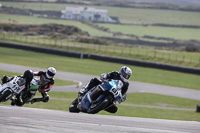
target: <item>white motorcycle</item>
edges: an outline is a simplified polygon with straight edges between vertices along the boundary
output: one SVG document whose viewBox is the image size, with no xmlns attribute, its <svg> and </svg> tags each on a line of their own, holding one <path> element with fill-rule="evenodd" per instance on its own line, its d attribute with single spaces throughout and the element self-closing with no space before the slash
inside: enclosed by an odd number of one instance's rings
<svg viewBox="0 0 200 133">
<path fill-rule="evenodd" d="M 39 86 L 40 80 L 41 79 L 33 78 L 30 84 L 30 88 L 26 88 L 28 89 L 21 92 L 21 98 L 23 102 L 22 107 L 25 103 L 29 103 L 34 96 L 35 96 L 38 89 L 40 85 Z"/>
<path fill-rule="evenodd" d="M 8 82 L 3 84 L 4 85 L 0 85 L 0 102 L 5 102 L 9 100 L 9 98 L 10 100 L 12 96 L 17 95 L 22 92 L 25 88 L 25 83 L 26 83 L 25 79 L 22 79 L 24 78 L 18 76 L 14 76 L 12 80 Z"/>
</svg>

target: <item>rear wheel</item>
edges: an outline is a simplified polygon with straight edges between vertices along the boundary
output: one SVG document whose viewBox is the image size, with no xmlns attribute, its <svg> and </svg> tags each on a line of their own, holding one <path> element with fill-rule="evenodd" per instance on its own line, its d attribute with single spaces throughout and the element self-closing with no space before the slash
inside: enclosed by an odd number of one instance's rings
<svg viewBox="0 0 200 133">
<path fill-rule="evenodd" d="M 95 114 L 104 109 L 109 103 L 109 100 L 106 96 L 101 102 L 94 104 L 91 105 L 87 112 L 90 114 Z"/>
<path fill-rule="evenodd" d="M 11 91 L 7 90 L 5 93 L 0 96 L 0 102 L 4 102 L 10 99 L 9 95 L 10 96 L 12 94 Z"/>
</svg>

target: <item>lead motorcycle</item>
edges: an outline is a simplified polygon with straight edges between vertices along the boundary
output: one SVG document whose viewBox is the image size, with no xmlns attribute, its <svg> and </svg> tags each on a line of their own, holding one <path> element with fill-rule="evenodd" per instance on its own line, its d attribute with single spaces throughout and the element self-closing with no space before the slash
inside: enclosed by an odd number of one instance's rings
<svg viewBox="0 0 200 133">
<path fill-rule="evenodd" d="M 79 97 L 77 98 L 70 104 L 69 109 L 70 112 L 74 112 L 79 113 L 80 111 L 85 113 L 94 114 L 98 113 L 99 111 L 104 110 L 110 106 L 108 105 L 112 105 L 113 103 L 118 101 L 120 104 L 122 98 L 121 89 L 123 85 L 122 81 L 118 80 L 114 80 L 110 79 L 112 80 L 103 83 L 94 87 L 89 91 L 80 99 Z"/>
</svg>

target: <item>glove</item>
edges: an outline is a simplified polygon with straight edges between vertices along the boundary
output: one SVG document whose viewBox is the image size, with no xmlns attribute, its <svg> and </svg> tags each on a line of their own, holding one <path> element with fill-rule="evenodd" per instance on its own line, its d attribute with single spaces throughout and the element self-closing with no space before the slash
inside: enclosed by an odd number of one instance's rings
<svg viewBox="0 0 200 133">
<path fill-rule="evenodd" d="M 1 79 L 2 83 L 3 84 L 7 82 L 8 82 L 9 78 L 5 75 L 3 75 Z"/>
<path fill-rule="evenodd" d="M 127 95 L 125 94 L 124 96 L 120 95 L 115 99 L 119 102 L 119 104 L 126 100 Z"/>
<path fill-rule="evenodd" d="M 100 80 L 105 81 L 107 79 L 107 75 L 108 74 L 105 73 L 101 74 L 100 79 Z"/>
</svg>

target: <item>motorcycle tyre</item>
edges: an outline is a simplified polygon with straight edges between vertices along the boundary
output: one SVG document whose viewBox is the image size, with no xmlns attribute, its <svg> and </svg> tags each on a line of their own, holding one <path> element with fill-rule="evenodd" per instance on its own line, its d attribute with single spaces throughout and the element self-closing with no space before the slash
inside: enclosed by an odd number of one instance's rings
<svg viewBox="0 0 200 133">
<path fill-rule="evenodd" d="M 81 111 L 77 108 L 78 102 L 78 98 L 77 98 L 70 104 L 69 108 L 69 112 L 74 113 L 79 113 Z"/>
<path fill-rule="evenodd" d="M 92 108 L 90 107 L 87 112 L 90 114 L 95 114 L 99 112 L 105 108 L 109 103 L 109 100 L 106 96 L 104 100 L 102 100 L 102 102 L 98 104 L 95 108 Z"/>
<path fill-rule="evenodd" d="M 6 102 L 8 100 L 10 99 L 8 99 L 5 101 L 4 101 L 6 97 L 7 97 L 12 94 L 12 92 L 8 90 L 4 93 L 4 94 L 0 96 L 0 102 L 3 102 L 1 101 Z"/>
</svg>

